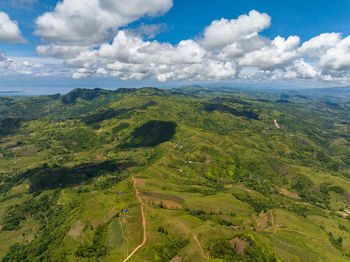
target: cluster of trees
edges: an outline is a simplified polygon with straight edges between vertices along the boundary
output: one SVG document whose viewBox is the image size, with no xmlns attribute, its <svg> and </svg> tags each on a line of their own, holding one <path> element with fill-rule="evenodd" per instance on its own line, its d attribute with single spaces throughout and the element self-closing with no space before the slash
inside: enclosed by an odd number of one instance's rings
<svg viewBox="0 0 350 262">
<path fill-rule="evenodd" d="M 232 261 L 245 261 L 268 262 L 276 262 L 280 261 L 270 249 L 269 249 L 262 243 L 255 238 L 253 234 L 249 233 L 241 233 L 236 235 L 240 240 L 248 243 L 244 250 L 242 254 L 238 253 L 236 247 L 227 240 L 219 240 L 213 241 L 209 249 L 210 256 L 215 259 L 220 259 L 225 262 Z"/>
<path fill-rule="evenodd" d="M 189 214 L 192 216 L 194 216 L 200 218 L 200 219 L 205 221 L 206 220 L 210 219 L 210 214 L 207 214 L 204 210 L 198 209 L 200 210 L 188 210 Z"/>
<path fill-rule="evenodd" d="M 223 103 L 223 102 L 235 104 L 246 105 L 251 105 L 250 103 L 241 99 L 237 97 L 234 97 L 226 96 L 224 97 L 218 97 L 211 100 L 214 103 Z"/>
<path fill-rule="evenodd" d="M 86 89 L 79 88 L 75 89 L 70 92 L 62 97 L 62 102 L 65 104 L 75 104 L 78 98 L 80 98 L 84 100 L 90 101 L 94 99 L 99 96 L 104 95 L 111 93 L 111 91 L 101 89 L 97 88 L 93 89 Z"/>
<path fill-rule="evenodd" d="M 123 147 L 153 147 L 170 140 L 175 134 L 177 125 L 175 122 L 169 121 L 164 121 L 152 120 L 138 127 L 132 132 L 131 137 L 129 143 L 123 145 Z"/>
<path fill-rule="evenodd" d="M 329 185 L 326 183 L 321 183 L 320 186 L 320 190 L 317 190 L 315 185 L 307 176 L 299 174 L 295 177 L 292 185 L 291 188 L 297 192 L 300 198 L 301 198 L 305 201 L 310 203 L 320 205 L 324 208 L 328 208 L 329 203 L 330 199 L 328 192 L 329 192 L 329 188 L 328 190 Z"/>
<path fill-rule="evenodd" d="M 7 118 L 0 120 L 0 136 L 5 136 L 11 134 L 17 130 L 20 127 L 21 123 L 23 120 L 19 118 Z"/>
<path fill-rule="evenodd" d="M 240 192 L 236 192 L 232 193 L 233 196 L 239 200 L 247 203 L 252 207 L 253 207 L 256 212 L 259 213 L 262 211 L 266 211 L 270 209 L 275 208 L 279 206 L 278 203 L 276 203 L 268 198 L 263 196 L 253 195 L 248 192 L 244 191 Z"/>
<path fill-rule="evenodd" d="M 331 232 L 328 233 L 329 239 L 329 240 L 333 246 L 337 248 L 338 249 L 343 250 L 343 244 L 342 246 L 343 241 L 342 237 L 335 238 Z"/>
<path fill-rule="evenodd" d="M 90 163 L 84 164 L 70 168 L 63 166 L 50 166 L 45 164 L 37 168 L 32 169 L 25 172 L 22 176 L 29 178 L 31 183 L 30 187 L 31 191 L 40 192 L 45 189 L 53 189 L 61 187 L 65 187 L 71 185 L 80 183 L 84 181 L 87 181 L 92 178 L 109 172 L 113 173 L 120 170 L 118 169 L 122 166 L 125 167 L 129 167 L 133 165 L 133 163 L 117 163 L 114 161 L 107 161 L 99 163 Z"/>
<path fill-rule="evenodd" d="M 100 225 L 97 227 L 93 237 L 92 243 L 91 244 L 87 243 L 85 243 L 79 246 L 75 253 L 76 256 L 86 258 L 96 258 L 103 256 L 107 254 L 107 248 L 105 244 L 107 235 L 108 225 L 109 224 L 103 224 L 105 225 Z"/>
<path fill-rule="evenodd" d="M 247 108 L 242 109 L 238 109 L 231 107 L 227 106 L 223 104 L 203 103 L 204 109 L 208 112 L 212 112 L 216 110 L 225 113 L 229 113 L 236 116 L 242 116 L 250 119 L 259 120 L 259 114 L 258 114 L 252 110 Z"/>
<path fill-rule="evenodd" d="M 134 110 L 132 109 L 119 109 L 109 108 L 97 112 L 95 113 L 84 116 L 81 120 L 86 124 L 88 125 L 92 125 L 103 121 L 106 120 L 111 119 L 116 117 L 121 118 L 129 118 L 129 116 L 130 115 L 126 114 Z"/>
<path fill-rule="evenodd" d="M 180 249 L 181 249 L 189 244 L 189 239 L 180 239 L 175 237 L 167 230 L 162 227 L 158 227 L 158 231 L 161 235 L 161 237 L 162 241 L 158 243 L 153 244 L 151 247 L 154 257 L 154 261 L 165 262 L 169 261 L 176 256 Z"/>
<path fill-rule="evenodd" d="M 87 150 L 94 148 L 100 144 L 98 136 L 91 130 L 87 128 L 76 128 L 70 132 L 65 135 L 61 137 L 63 145 L 69 150 L 72 150 L 77 152 Z"/>
<path fill-rule="evenodd" d="M 76 209 L 79 203 L 75 201 L 71 201 L 64 206 L 57 208 L 57 204 L 54 208 L 49 208 L 46 213 L 41 213 L 43 218 L 40 223 L 40 230 L 32 241 L 27 243 L 17 243 L 11 246 L 5 257 L 2 258 L 2 262 L 14 262 L 21 261 L 25 262 L 36 261 L 57 261 L 68 262 L 66 258 L 66 252 L 62 252 L 62 243 L 70 228 L 69 224 L 67 224 L 67 220 L 72 211 Z"/>
<path fill-rule="evenodd" d="M 103 121 L 106 120 L 114 118 L 125 119 L 130 118 L 131 114 L 134 110 L 142 110 L 146 109 L 150 106 L 153 106 L 158 104 L 154 101 L 152 100 L 138 107 L 134 107 L 126 109 L 127 108 L 119 109 L 109 108 L 100 110 L 100 111 L 86 115 L 81 118 L 82 122 L 83 122 L 88 125 L 92 125 Z"/>
<path fill-rule="evenodd" d="M 58 192 L 55 191 L 51 192 L 47 192 L 39 197 L 26 200 L 23 203 L 14 205 L 7 208 L 2 219 L 2 231 L 7 231 L 16 230 L 20 228 L 20 222 L 24 220 L 29 216 L 32 216 L 40 222 L 40 224 L 44 225 L 46 220 L 50 218 L 53 214 L 52 208 L 54 204 L 57 200 Z"/>
<path fill-rule="evenodd" d="M 130 124 L 126 122 L 122 122 L 124 123 L 121 123 L 117 125 L 114 127 L 113 127 L 112 131 L 112 135 L 115 136 L 121 131 L 127 129 L 130 125 Z"/>
</svg>

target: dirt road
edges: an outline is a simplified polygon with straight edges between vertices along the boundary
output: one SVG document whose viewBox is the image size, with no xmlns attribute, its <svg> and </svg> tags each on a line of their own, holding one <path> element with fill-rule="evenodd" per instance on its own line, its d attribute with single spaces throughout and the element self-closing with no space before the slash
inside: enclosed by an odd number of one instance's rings
<svg viewBox="0 0 350 262">
<path fill-rule="evenodd" d="M 132 177 L 135 191 L 137 197 L 141 205 L 142 222 L 143 226 L 143 242 L 133 250 L 131 254 L 122 262 L 124 262 L 128 261 L 138 250 L 144 246 L 147 240 L 146 225 L 146 221 L 144 211 L 144 205 L 141 198 L 140 198 L 138 189 L 137 189 L 135 177 L 134 176 Z"/>
<path fill-rule="evenodd" d="M 208 259 L 208 256 L 206 256 L 200 243 L 196 235 L 193 234 L 194 239 L 196 243 L 200 250 L 201 254 L 204 258 Z"/>
<path fill-rule="evenodd" d="M 278 124 L 277 120 L 274 120 L 275 127 L 279 129 L 280 129 L 280 125 Z"/>
</svg>

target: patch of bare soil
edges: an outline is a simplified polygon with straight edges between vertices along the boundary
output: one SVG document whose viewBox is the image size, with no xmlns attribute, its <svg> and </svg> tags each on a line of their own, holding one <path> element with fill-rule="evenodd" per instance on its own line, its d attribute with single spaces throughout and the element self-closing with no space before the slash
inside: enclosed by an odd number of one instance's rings
<svg viewBox="0 0 350 262">
<path fill-rule="evenodd" d="M 243 185 L 239 185 L 239 187 L 250 193 L 253 191 L 247 188 Z"/>
<path fill-rule="evenodd" d="M 343 211 L 338 211 L 338 213 L 344 217 L 344 218 L 350 216 L 350 209 L 346 209 Z"/>
<path fill-rule="evenodd" d="M 96 155 L 96 160 L 101 161 L 105 160 L 105 159 L 104 155 L 100 154 Z"/>
<path fill-rule="evenodd" d="M 208 259 L 208 258 L 207 254 L 206 256 L 201 245 L 196 235 L 193 234 L 193 237 L 197 245 L 200 250 L 201 254 L 203 257 Z"/>
<path fill-rule="evenodd" d="M 313 192 L 318 192 L 319 193 L 320 192 L 320 188 L 314 187 L 311 189 Z"/>
<path fill-rule="evenodd" d="M 245 250 L 249 245 L 250 247 L 250 242 L 246 241 L 243 240 L 238 237 L 236 237 L 230 241 L 231 244 L 236 247 L 238 253 L 242 255 L 243 255 Z"/>
<path fill-rule="evenodd" d="M 212 158 L 207 154 L 205 154 L 205 163 L 211 163 L 212 162 Z"/>
<path fill-rule="evenodd" d="M 280 190 L 279 188 L 279 193 L 294 199 L 298 199 L 300 198 L 297 193 L 288 191 L 288 190 L 281 188 Z"/>
<path fill-rule="evenodd" d="M 182 257 L 180 256 L 176 256 L 178 257 L 174 257 L 174 258 L 169 261 L 171 262 L 181 262 L 182 261 Z"/>
<path fill-rule="evenodd" d="M 283 174 L 289 173 L 288 172 L 290 169 L 291 168 L 290 165 L 286 164 L 284 164 L 280 169 L 280 173 Z"/>
<path fill-rule="evenodd" d="M 266 228 L 273 225 L 274 223 L 274 219 L 273 214 L 271 210 L 270 210 L 266 212 L 262 211 L 257 219 L 257 229 L 261 229 Z"/>
<path fill-rule="evenodd" d="M 271 225 L 272 226 L 274 226 L 274 216 L 272 210 L 270 210 L 266 213 L 268 221 Z"/>
<path fill-rule="evenodd" d="M 276 128 L 280 129 L 280 125 L 278 124 L 277 120 L 274 120 L 274 124 Z"/>
<path fill-rule="evenodd" d="M 171 200 L 159 200 L 147 197 L 142 197 L 143 200 L 149 204 L 158 205 L 158 206 L 162 205 L 163 208 L 168 209 L 183 209 L 183 207 L 178 203 Z"/>
<path fill-rule="evenodd" d="M 339 214 L 344 218 L 345 218 L 350 214 L 345 213 L 347 212 L 341 211 L 336 212 Z"/>
<path fill-rule="evenodd" d="M 74 238 L 76 238 L 80 236 L 85 226 L 80 220 L 77 220 L 72 226 L 69 232 L 68 231 L 68 235 Z"/>
<path fill-rule="evenodd" d="M 135 177 L 136 185 L 143 186 L 147 185 L 146 184 L 146 179 L 139 179 L 141 178 L 137 179 Z"/>
<path fill-rule="evenodd" d="M 258 223 L 257 227 L 258 229 L 262 229 L 268 227 L 268 218 L 265 212 L 262 211 L 259 215 L 258 219 Z"/>
</svg>

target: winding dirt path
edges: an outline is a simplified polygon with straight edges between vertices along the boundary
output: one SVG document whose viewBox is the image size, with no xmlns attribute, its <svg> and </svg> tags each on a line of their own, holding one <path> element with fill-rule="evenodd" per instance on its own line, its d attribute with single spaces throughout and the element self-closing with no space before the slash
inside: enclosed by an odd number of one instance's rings
<svg viewBox="0 0 350 262">
<path fill-rule="evenodd" d="M 275 127 L 279 129 L 280 129 L 280 125 L 278 124 L 277 120 L 274 120 Z"/>
<path fill-rule="evenodd" d="M 129 241 L 125 234 L 123 227 L 123 225 L 119 216 L 119 222 L 120 224 L 123 237 L 126 241 L 127 243 L 127 257 L 129 254 Z"/>
<path fill-rule="evenodd" d="M 208 259 L 209 257 L 206 255 L 205 254 L 201 245 L 196 235 L 193 234 L 193 237 L 196 243 L 200 250 L 201 254 L 204 258 Z"/>
<path fill-rule="evenodd" d="M 144 211 L 144 205 L 141 198 L 140 199 L 138 188 L 137 190 L 136 184 L 136 180 L 134 176 L 132 177 L 133 181 L 133 185 L 136 193 L 136 195 L 141 205 L 142 220 L 143 228 L 143 242 L 133 250 L 131 254 L 122 262 L 124 262 L 128 261 L 138 250 L 144 246 L 147 240 L 146 225 L 146 221 Z"/>
</svg>

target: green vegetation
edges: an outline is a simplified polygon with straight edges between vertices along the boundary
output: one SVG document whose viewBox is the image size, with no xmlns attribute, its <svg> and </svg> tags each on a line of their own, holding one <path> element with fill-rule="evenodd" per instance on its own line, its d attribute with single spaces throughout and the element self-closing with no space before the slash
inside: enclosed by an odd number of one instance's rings
<svg viewBox="0 0 350 262">
<path fill-rule="evenodd" d="M 99 225 L 96 230 L 93 237 L 92 242 L 91 244 L 85 243 L 79 246 L 75 254 L 79 257 L 90 258 L 97 258 L 106 255 L 107 251 L 107 247 L 105 245 L 106 238 L 107 232 L 107 225 Z"/>
<path fill-rule="evenodd" d="M 153 147 L 169 140 L 174 136 L 176 128 L 176 123 L 168 121 L 160 121 L 152 120 L 138 127 L 132 132 L 131 136 L 130 143 L 125 146 L 138 147 Z"/>
<path fill-rule="evenodd" d="M 247 233 L 242 233 L 237 235 L 234 239 L 230 241 L 226 240 L 218 240 L 213 243 L 210 248 L 210 255 L 215 258 L 220 259 L 223 261 L 256 261 L 263 262 L 267 261 L 276 262 L 280 260 L 268 249 L 262 244 L 256 241 L 255 237 L 251 234 Z"/>
<path fill-rule="evenodd" d="M 349 99 L 331 100 L 309 94 L 250 91 L 225 88 L 203 88 L 192 86 L 167 91 L 154 88 L 105 90 L 99 89 L 76 89 L 66 95 L 59 95 L 22 98 L 0 98 L 0 261 L 123 261 L 143 240 L 143 231 L 140 202 L 135 193 L 134 182 L 143 203 L 146 222 L 147 242 L 132 256 L 131 261 L 349 261 L 350 247 L 350 172 Z"/>
<path fill-rule="evenodd" d="M 16 131 L 20 126 L 21 120 L 17 118 L 5 118 L 0 121 L 0 135 L 8 135 Z"/>
</svg>

